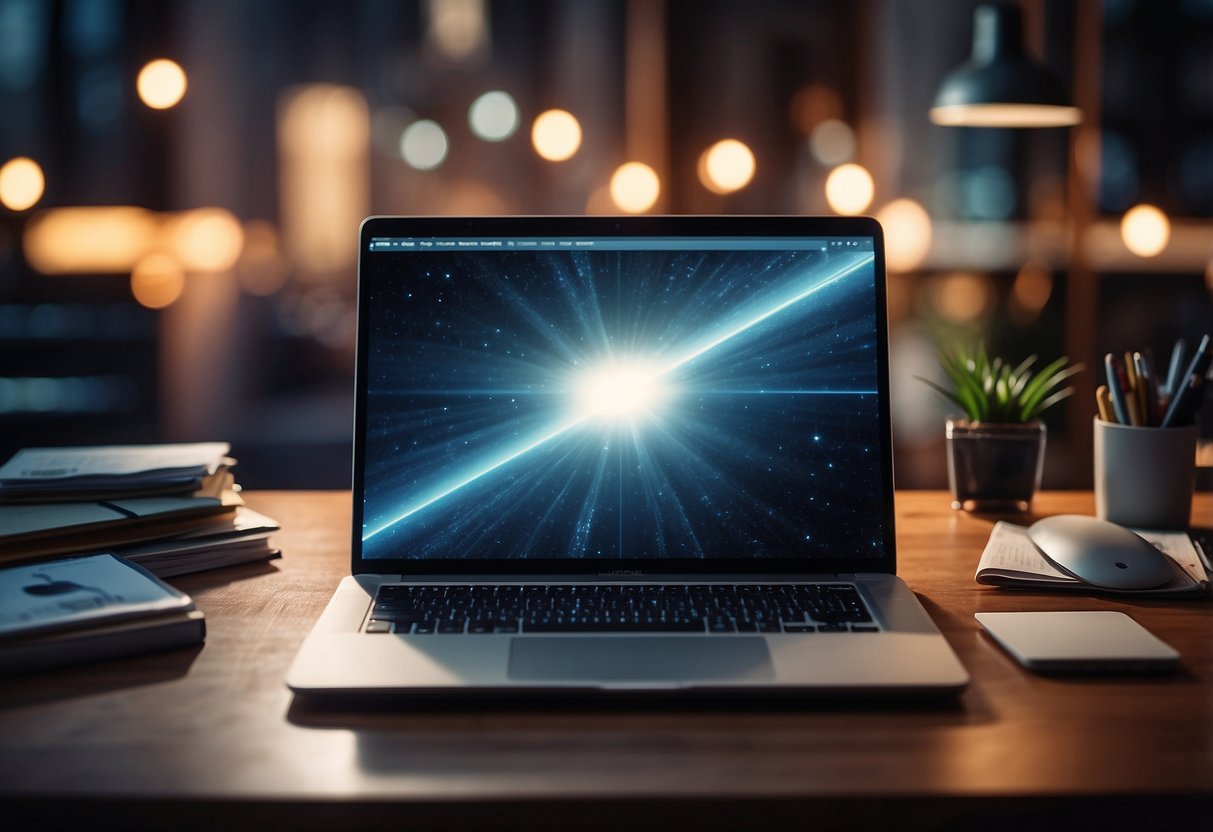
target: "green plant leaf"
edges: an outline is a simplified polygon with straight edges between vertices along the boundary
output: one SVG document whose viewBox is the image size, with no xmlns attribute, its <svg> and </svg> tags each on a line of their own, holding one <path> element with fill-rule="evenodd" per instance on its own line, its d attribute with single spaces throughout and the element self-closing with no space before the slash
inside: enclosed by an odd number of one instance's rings
<svg viewBox="0 0 1213 832">
<path fill-rule="evenodd" d="M 967 415 L 975 421 L 980 420 L 988 407 L 988 397 L 982 389 L 980 384 L 973 376 L 971 371 L 967 369 L 964 359 L 959 356 L 950 356 L 946 354 L 940 354 L 940 360 L 941 366 L 952 381 L 957 395 L 961 404 Z"/>
<path fill-rule="evenodd" d="M 1063 356 L 1041 369 L 1027 386 L 1021 398 L 1021 412 L 1023 422 L 1033 419 L 1049 406 L 1045 404 L 1046 398 L 1055 387 L 1084 368 L 1080 364 L 1065 368 L 1067 358 Z"/>
<path fill-rule="evenodd" d="M 1039 357 L 1035 353 L 1014 366 L 999 356 L 991 357 L 981 341 L 970 345 L 959 343 L 940 348 L 937 354 L 940 365 L 951 384 L 951 389 L 923 377 L 917 377 L 962 410 L 966 417 L 975 422 L 1026 422 L 1035 419 L 1044 411 L 1071 395 L 1072 387 L 1060 387 L 1064 381 L 1083 369 L 1081 365 L 1066 366 L 1068 360 L 1064 355 L 1033 374 L 1032 369 Z"/>
</svg>

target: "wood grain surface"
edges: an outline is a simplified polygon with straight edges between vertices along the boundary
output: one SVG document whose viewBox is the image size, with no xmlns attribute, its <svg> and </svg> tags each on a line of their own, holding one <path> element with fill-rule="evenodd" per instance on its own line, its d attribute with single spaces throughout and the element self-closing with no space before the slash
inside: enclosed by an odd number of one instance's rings
<svg viewBox="0 0 1213 832">
<path fill-rule="evenodd" d="M 938 827 L 1013 828 L 1040 816 L 1085 827 L 1087 822 L 1213 826 L 1213 605 L 1207 600 L 1123 600 L 1071 594 L 1020 593 L 978 586 L 972 573 L 995 518 L 953 512 L 942 492 L 900 492 L 897 499 L 899 566 L 974 678 L 964 695 L 945 703 L 805 701 L 675 704 L 478 701 L 420 706 L 380 703 L 333 707 L 295 701 L 283 683 L 286 667 L 349 565 L 349 492 L 260 492 L 247 495 L 250 506 L 281 521 L 283 560 L 174 579 L 208 616 L 206 645 L 0 682 L 0 794 L 11 816 L 52 826 L 88 817 L 119 821 L 126 827 L 256 825 L 288 819 L 297 828 L 326 828 L 407 816 L 416 827 L 525 823 L 532 828 L 615 828 L 623 820 L 659 825 L 745 828 L 761 820 L 802 821 L 810 811 L 817 828 L 869 828 L 902 820 Z M 1121 609 L 1181 652 L 1182 672 L 1163 677 L 1041 677 L 1024 670 L 981 633 L 973 617 L 979 611 Z M 1056 492 L 1037 496 L 1034 515 L 1094 511 L 1090 493 Z M 1194 521 L 1213 526 L 1213 498 L 1199 495 Z"/>
</svg>

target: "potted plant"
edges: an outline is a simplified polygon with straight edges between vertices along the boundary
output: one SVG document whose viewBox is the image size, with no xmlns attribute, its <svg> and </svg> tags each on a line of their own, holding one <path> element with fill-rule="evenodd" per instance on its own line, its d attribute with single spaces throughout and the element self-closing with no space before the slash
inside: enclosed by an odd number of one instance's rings
<svg viewBox="0 0 1213 832">
<path fill-rule="evenodd" d="M 952 384 L 950 389 L 925 378 L 918 377 L 960 408 L 964 417 L 946 419 L 948 475 L 954 508 L 975 511 L 1026 511 L 1041 480 L 1047 431 L 1040 414 L 1073 393 L 1063 382 L 1083 368 L 1081 364 L 1070 364 L 1064 356 L 1033 372 L 1036 354 L 1013 366 L 1001 358 L 990 359 L 983 345 L 972 347 L 959 344 L 938 350 L 939 362 Z"/>
</svg>

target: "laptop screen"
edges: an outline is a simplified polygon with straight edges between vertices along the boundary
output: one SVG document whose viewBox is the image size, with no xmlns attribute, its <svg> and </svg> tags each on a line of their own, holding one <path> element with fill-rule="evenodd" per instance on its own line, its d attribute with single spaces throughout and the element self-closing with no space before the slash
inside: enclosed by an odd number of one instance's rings
<svg viewBox="0 0 1213 832">
<path fill-rule="evenodd" d="M 688 570 L 814 571 L 842 564 L 891 572 L 892 536 L 883 261 L 878 225 L 866 219 L 712 218 L 430 220 L 368 219 L 360 253 L 358 405 L 355 448 L 355 566 L 363 571 L 449 571 L 454 560 L 475 571 L 521 568 L 600 572 L 609 565 L 655 572 Z"/>
</svg>

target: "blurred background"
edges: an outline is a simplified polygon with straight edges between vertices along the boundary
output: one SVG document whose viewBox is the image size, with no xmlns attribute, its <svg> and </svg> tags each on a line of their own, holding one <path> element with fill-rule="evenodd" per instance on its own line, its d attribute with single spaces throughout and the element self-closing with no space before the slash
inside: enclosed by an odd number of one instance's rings
<svg viewBox="0 0 1213 832">
<path fill-rule="evenodd" d="M 939 377 L 933 343 L 945 333 L 975 333 L 1006 358 L 1069 356 L 1086 364 L 1072 399 L 1050 412 L 1045 488 L 1090 487 L 1092 395 L 1105 352 L 1148 348 L 1165 357 L 1179 335 L 1194 340 L 1213 326 L 1213 0 L 1027 0 L 1019 2 L 1027 51 L 1058 75 L 1083 117 L 1075 128 L 1020 129 L 938 126 L 927 117 L 942 79 L 970 56 L 975 3 L 967 0 L 191 0 L 0 0 L 0 459 L 25 445 L 230 439 L 247 487 L 343 487 L 349 484 L 356 242 L 359 221 L 368 214 L 871 213 L 885 222 L 888 248 L 896 475 L 900 487 L 944 487 L 943 401 L 913 376 Z"/>
</svg>

